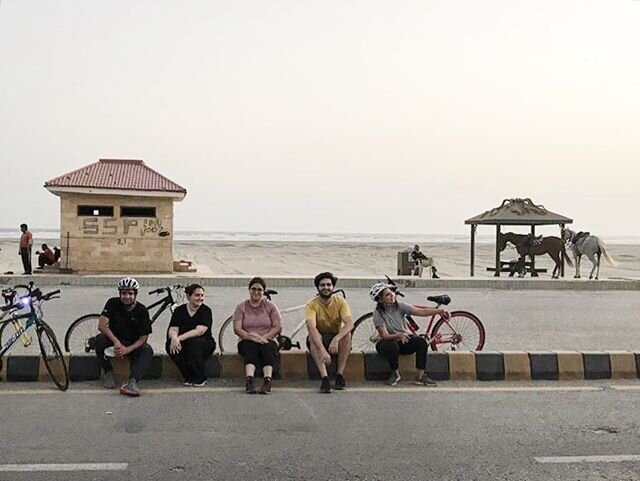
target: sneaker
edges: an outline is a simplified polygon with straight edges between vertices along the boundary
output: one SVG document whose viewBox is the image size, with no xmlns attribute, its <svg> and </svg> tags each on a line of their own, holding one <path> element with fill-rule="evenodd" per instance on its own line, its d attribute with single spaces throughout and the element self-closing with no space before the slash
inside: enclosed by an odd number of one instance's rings
<svg viewBox="0 0 640 481">
<path fill-rule="evenodd" d="M 346 387 L 346 381 L 343 375 L 339 373 L 337 373 L 335 378 L 334 389 L 339 390 L 344 390 Z"/>
<path fill-rule="evenodd" d="M 422 385 L 430 387 L 436 387 L 437 383 L 431 379 L 425 374 L 421 378 L 417 379 L 415 384 L 420 385 Z"/>
<path fill-rule="evenodd" d="M 190 380 L 186 380 L 181 384 L 184 386 L 189 387 L 193 386 L 193 382 L 189 381 Z"/>
<path fill-rule="evenodd" d="M 262 394 L 270 394 L 271 390 L 272 379 L 269 377 L 264 377 L 259 393 Z"/>
<path fill-rule="evenodd" d="M 330 381 L 328 376 L 322 377 L 320 391 L 322 393 L 330 393 L 331 391 Z"/>
<path fill-rule="evenodd" d="M 116 385 L 115 380 L 113 375 L 113 371 L 105 371 L 104 373 L 103 380 L 103 384 L 104 388 L 109 389 L 115 389 Z"/>
<path fill-rule="evenodd" d="M 207 379 L 205 379 L 199 382 L 194 382 L 192 385 L 195 387 L 202 387 L 206 385 L 207 383 Z"/>
<path fill-rule="evenodd" d="M 247 376 L 245 382 L 245 389 L 246 393 L 250 394 L 254 394 L 257 392 L 255 387 L 254 378 L 253 376 Z"/>
<path fill-rule="evenodd" d="M 121 386 L 120 391 L 121 394 L 129 396 L 136 397 L 140 395 L 139 389 L 137 385 L 137 381 L 132 378 L 126 382 Z"/>
<path fill-rule="evenodd" d="M 396 386 L 399 382 L 401 379 L 401 377 L 398 371 L 393 371 L 387 381 L 387 385 L 392 386 Z"/>
</svg>

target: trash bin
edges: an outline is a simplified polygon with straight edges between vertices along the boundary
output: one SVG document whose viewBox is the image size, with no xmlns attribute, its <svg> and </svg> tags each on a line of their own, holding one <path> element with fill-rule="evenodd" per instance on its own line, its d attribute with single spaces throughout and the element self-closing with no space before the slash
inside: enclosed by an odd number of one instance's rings
<svg viewBox="0 0 640 481">
<path fill-rule="evenodd" d="M 401 251 L 397 253 L 397 275 L 402 276 L 408 275 L 412 275 L 413 263 L 410 259 L 410 252 L 406 251 Z"/>
</svg>

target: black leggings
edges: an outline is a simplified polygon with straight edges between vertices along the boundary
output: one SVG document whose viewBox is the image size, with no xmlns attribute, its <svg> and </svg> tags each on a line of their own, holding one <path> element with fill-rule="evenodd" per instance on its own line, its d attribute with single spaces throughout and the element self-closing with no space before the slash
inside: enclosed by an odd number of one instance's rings
<svg viewBox="0 0 640 481">
<path fill-rule="evenodd" d="M 378 353 L 387 358 L 392 370 L 397 370 L 399 367 L 399 355 L 406 354 L 416 353 L 416 359 L 415 365 L 417 369 L 425 370 L 426 366 L 428 345 L 424 338 L 417 336 L 411 336 L 406 343 L 402 343 L 396 340 L 381 340 L 376 345 L 376 349 Z"/>
<path fill-rule="evenodd" d="M 126 356 L 130 361 L 130 377 L 140 381 L 143 378 L 151 365 L 153 357 L 153 351 L 150 345 L 146 343 Z M 104 372 L 113 370 L 110 358 L 104 357 L 104 350 L 108 347 L 113 345 L 110 339 L 103 334 L 98 334 L 95 339 L 95 348 L 98 359 Z"/>
<path fill-rule="evenodd" d="M 250 340 L 241 340 L 238 344 L 238 353 L 243 356 L 245 365 L 250 364 L 263 367 L 266 366 L 274 366 L 278 352 L 278 346 L 276 342 L 272 341 L 265 344 L 258 343 Z"/>
<path fill-rule="evenodd" d="M 209 336 L 200 336 L 181 341 L 181 349 L 179 353 L 175 354 L 170 354 L 170 339 L 166 343 L 166 351 L 173 361 L 186 382 L 201 383 L 207 379 L 206 372 L 206 361 L 214 352 L 216 345 L 215 340 Z"/>
</svg>

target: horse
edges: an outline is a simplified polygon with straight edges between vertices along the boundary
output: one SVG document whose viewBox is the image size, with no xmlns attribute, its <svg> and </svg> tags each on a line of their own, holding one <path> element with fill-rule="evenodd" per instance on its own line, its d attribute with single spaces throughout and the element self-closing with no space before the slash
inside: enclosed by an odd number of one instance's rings
<svg viewBox="0 0 640 481">
<path fill-rule="evenodd" d="M 533 256 L 547 254 L 551 257 L 555 264 L 552 274 L 553 279 L 558 278 L 561 270 L 562 259 L 561 254 L 564 254 L 569 265 L 572 266 L 571 260 L 566 255 L 565 246 L 562 239 L 554 236 L 542 237 L 536 238 L 529 234 L 522 235 L 509 232 L 510 233 L 500 234 L 498 240 L 498 246 L 501 252 L 506 248 L 508 242 L 512 243 L 516 248 L 523 262 L 527 254 L 532 260 Z"/>
<path fill-rule="evenodd" d="M 565 227 L 562 231 L 562 239 L 571 249 L 574 256 L 576 271 L 574 278 L 581 278 L 580 272 L 581 256 L 586 255 L 591 261 L 593 265 L 592 269 L 590 273 L 589 279 L 593 278 L 594 271 L 596 271 L 595 278 L 597 280 L 599 276 L 599 272 L 601 256 L 603 255 L 608 265 L 612 266 L 616 265 L 614 260 L 608 253 L 603 242 L 598 237 L 587 232 L 579 232 L 577 233 Z"/>
</svg>

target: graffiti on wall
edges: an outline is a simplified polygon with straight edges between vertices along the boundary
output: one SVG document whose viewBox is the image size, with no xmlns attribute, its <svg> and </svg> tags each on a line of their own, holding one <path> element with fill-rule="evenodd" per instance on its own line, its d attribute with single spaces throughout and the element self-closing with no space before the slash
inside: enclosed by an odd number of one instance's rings
<svg viewBox="0 0 640 481">
<path fill-rule="evenodd" d="M 161 219 L 157 218 L 134 219 L 128 218 L 117 219 L 113 218 L 89 217 L 82 219 L 82 225 L 81 230 L 84 235 L 91 236 L 95 235 L 118 236 L 132 236 L 137 233 L 141 237 L 148 237 L 155 236 L 166 237 L 170 236 L 170 232 L 163 226 Z"/>
</svg>

